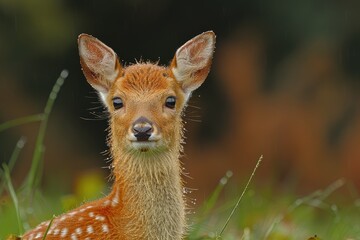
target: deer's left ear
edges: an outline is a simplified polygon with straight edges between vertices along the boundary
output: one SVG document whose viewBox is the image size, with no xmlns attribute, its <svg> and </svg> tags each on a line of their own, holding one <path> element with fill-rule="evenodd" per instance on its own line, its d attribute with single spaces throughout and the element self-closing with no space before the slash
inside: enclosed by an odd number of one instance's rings
<svg viewBox="0 0 360 240">
<path fill-rule="evenodd" d="M 210 70 L 212 59 L 213 54 L 215 46 L 215 35 L 213 31 L 209 31 L 201 34 L 195 37 L 187 42 L 177 50 L 175 56 L 172 61 L 171 65 L 171 69 L 176 79 L 181 85 L 184 92 L 188 98 L 193 90 L 197 89 L 205 80 Z"/>
</svg>

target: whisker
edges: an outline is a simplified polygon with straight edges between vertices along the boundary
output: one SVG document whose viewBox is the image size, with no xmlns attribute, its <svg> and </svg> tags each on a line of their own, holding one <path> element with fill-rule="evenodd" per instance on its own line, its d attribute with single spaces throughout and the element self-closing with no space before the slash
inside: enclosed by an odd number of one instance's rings
<svg viewBox="0 0 360 240">
<path fill-rule="evenodd" d="M 102 121 L 105 119 L 94 118 L 80 117 L 81 120 L 92 121 Z"/>
<path fill-rule="evenodd" d="M 98 112 L 92 111 L 88 113 L 93 117 L 95 118 L 87 117 L 83 117 L 85 116 L 80 117 L 80 119 L 85 120 L 97 121 L 101 121 L 109 119 L 110 116 L 109 115 L 107 111 Z"/>
<path fill-rule="evenodd" d="M 196 114 L 197 113 L 189 113 L 184 116 L 185 117 L 196 118 L 201 118 L 201 116 Z"/>
<path fill-rule="evenodd" d="M 203 121 L 201 119 L 197 119 L 189 118 L 187 116 L 186 120 L 193 122 L 200 123 Z"/>
<path fill-rule="evenodd" d="M 101 101 L 97 99 L 95 100 L 97 101 L 91 101 L 90 104 L 93 104 L 100 105 L 100 107 L 103 107 L 103 105 Z"/>
<path fill-rule="evenodd" d="M 85 96 L 85 98 L 90 99 L 99 99 L 98 95 L 96 93 L 96 96 L 89 96 L 91 95 Z"/>
<path fill-rule="evenodd" d="M 193 180 L 193 177 L 191 177 L 189 172 L 182 171 L 181 174 L 182 175 L 189 179 Z"/>
<path fill-rule="evenodd" d="M 96 107 L 92 107 L 88 108 L 88 111 L 91 111 L 100 109 L 104 109 L 104 107 L 102 106 L 94 106 Z"/>
<path fill-rule="evenodd" d="M 201 107 L 193 105 L 187 104 L 187 107 L 190 108 L 201 109 Z"/>
</svg>

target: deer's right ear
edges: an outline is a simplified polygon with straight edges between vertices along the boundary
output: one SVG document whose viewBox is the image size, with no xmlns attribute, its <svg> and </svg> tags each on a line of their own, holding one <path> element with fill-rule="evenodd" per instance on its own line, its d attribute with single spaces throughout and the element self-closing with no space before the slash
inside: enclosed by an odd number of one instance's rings
<svg viewBox="0 0 360 240">
<path fill-rule="evenodd" d="M 78 45 L 80 58 L 80 62 L 82 67 L 83 72 L 89 84 L 100 93 L 103 98 L 108 92 L 114 80 L 118 77 L 122 70 L 121 64 L 120 64 L 116 54 L 111 48 L 107 46 L 98 39 L 87 34 L 81 34 L 78 38 Z"/>
</svg>

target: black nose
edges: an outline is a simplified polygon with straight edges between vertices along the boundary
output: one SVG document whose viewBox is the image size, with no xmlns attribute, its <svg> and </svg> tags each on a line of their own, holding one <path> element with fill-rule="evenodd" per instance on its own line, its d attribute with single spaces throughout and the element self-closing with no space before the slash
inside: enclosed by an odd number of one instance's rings
<svg viewBox="0 0 360 240">
<path fill-rule="evenodd" d="M 153 126 L 151 122 L 151 121 L 144 117 L 140 117 L 134 122 L 132 131 L 133 131 L 135 138 L 136 136 L 137 141 L 147 141 L 151 135 L 153 131 Z"/>
</svg>

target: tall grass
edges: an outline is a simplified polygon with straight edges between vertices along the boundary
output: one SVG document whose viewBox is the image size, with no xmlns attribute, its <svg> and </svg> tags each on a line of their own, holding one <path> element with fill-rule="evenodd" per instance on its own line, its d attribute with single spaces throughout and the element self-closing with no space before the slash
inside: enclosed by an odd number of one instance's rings
<svg viewBox="0 0 360 240">
<path fill-rule="evenodd" d="M 342 179 L 341 178 L 323 189 L 317 190 L 303 197 L 298 197 L 292 193 L 275 191 L 276 186 L 271 186 L 267 189 L 256 187 L 252 188 L 242 195 L 241 204 L 238 205 L 239 199 L 236 200 L 234 193 L 228 194 L 224 199 L 224 193 L 222 200 L 213 205 L 212 209 L 208 210 L 206 218 L 199 224 L 195 224 L 187 239 L 191 240 L 220 239 L 233 239 L 256 240 L 260 239 L 273 240 L 360 240 L 360 200 L 352 188 L 352 184 Z M 221 235 L 215 231 L 221 226 L 224 226 L 224 222 L 228 223 L 226 230 Z M 234 205 L 239 206 L 234 212 Z M 195 215 L 195 222 L 199 219 Z M 197 214 L 203 217 L 201 212 Z M 233 187 L 228 184 L 227 188 Z M 228 221 L 230 215 L 232 220 Z"/>
<path fill-rule="evenodd" d="M 44 109 L 43 113 L 23 117 L 0 124 L 0 132 L 23 124 L 39 121 L 40 125 L 34 149 L 34 153 L 31 162 L 31 166 L 27 176 L 24 181 L 21 188 L 15 190 L 11 180 L 11 172 L 26 141 L 23 136 L 17 143 L 8 163 L 4 163 L 0 172 L 0 198 L 4 188 L 7 185 L 7 189 L 10 194 L 15 209 L 18 228 L 17 236 L 23 234 L 24 230 L 24 225 L 28 225 L 23 217 L 27 215 L 23 213 L 22 214 L 18 195 L 23 199 L 33 199 L 33 194 L 41 178 L 42 172 L 41 170 L 43 162 L 44 144 L 44 140 L 50 114 L 58 94 L 65 80 L 68 76 L 68 70 L 63 70 L 53 86 Z"/>
<path fill-rule="evenodd" d="M 255 167 L 246 184 L 244 189 L 241 194 L 232 210 L 229 216 L 226 220 L 224 224 L 224 225 L 220 231 L 219 235 L 215 238 L 220 239 L 229 223 L 235 212 L 238 208 L 240 203 L 243 198 L 243 197 L 249 186 L 255 174 L 255 173 L 259 166 L 263 158 L 261 155 L 257 162 Z"/>
<path fill-rule="evenodd" d="M 36 141 L 35 148 L 29 173 L 25 183 L 27 190 L 33 192 L 36 186 L 40 181 L 42 174 L 40 170 L 42 166 L 43 159 L 43 155 L 45 150 L 44 145 L 44 140 L 47 127 L 50 114 L 58 94 L 65 80 L 68 76 L 68 70 L 63 70 L 54 85 L 46 103 L 42 118 L 41 120 L 37 138 Z"/>
<path fill-rule="evenodd" d="M 13 201 L 16 213 L 17 223 L 18 227 L 18 231 L 20 234 L 23 233 L 24 230 L 21 219 L 20 214 L 19 202 L 13 186 L 12 183 L 10 176 L 10 172 L 8 166 L 5 164 L 3 164 L 3 173 L 5 177 L 5 181 L 7 184 L 8 190 L 11 196 L 12 200 Z"/>
</svg>

